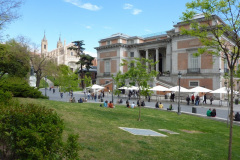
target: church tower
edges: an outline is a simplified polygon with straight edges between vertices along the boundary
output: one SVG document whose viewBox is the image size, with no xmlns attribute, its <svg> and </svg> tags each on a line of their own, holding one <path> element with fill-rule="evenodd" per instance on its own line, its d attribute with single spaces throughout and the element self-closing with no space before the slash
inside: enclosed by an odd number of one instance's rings
<svg viewBox="0 0 240 160">
<path fill-rule="evenodd" d="M 57 43 L 57 48 L 61 48 L 63 45 L 61 41 L 61 34 L 59 37 L 59 41 Z"/>
<path fill-rule="evenodd" d="M 41 54 L 46 54 L 48 50 L 48 43 L 45 35 L 45 31 L 44 33 L 44 37 L 41 42 Z"/>
</svg>

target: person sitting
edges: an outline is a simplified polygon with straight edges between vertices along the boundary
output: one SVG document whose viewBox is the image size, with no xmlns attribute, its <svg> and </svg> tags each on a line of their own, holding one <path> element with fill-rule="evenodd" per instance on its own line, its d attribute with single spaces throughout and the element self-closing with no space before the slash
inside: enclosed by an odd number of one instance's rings
<svg viewBox="0 0 240 160">
<path fill-rule="evenodd" d="M 213 109 L 211 113 L 211 117 L 216 117 L 216 109 Z"/>
<path fill-rule="evenodd" d="M 130 108 L 129 102 L 127 102 L 126 107 L 129 108 Z"/>
<path fill-rule="evenodd" d="M 163 105 L 160 101 L 159 106 L 160 107 L 158 108 L 163 109 Z"/>
<path fill-rule="evenodd" d="M 70 96 L 69 102 L 73 103 L 72 102 L 72 98 Z"/>
<path fill-rule="evenodd" d="M 211 116 L 211 111 L 212 113 L 211 109 L 209 109 L 206 114 L 208 115 L 206 116 Z"/>
<path fill-rule="evenodd" d="M 75 101 L 75 97 L 73 97 L 72 102 L 73 103 L 77 102 Z"/>
<path fill-rule="evenodd" d="M 131 104 L 131 108 L 135 108 L 135 103 L 134 102 Z"/>
<path fill-rule="evenodd" d="M 83 103 L 83 101 L 81 97 L 78 101 L 78 103 Z"/>
<path fill-rule="evenodd" d="M 159 108 L 159 106 L 158 102 L 156 102 L 155 107 L 155 108 Z"/>
<path fill-rule="evenodd" d="M 110 101 L 108 104 L 108 108 L 114 108 L 113 103 Z"/>
<path fill-rule="evenodd" d="M 140 104 L 139 100 L 137 100 L 137 101 L 137 105 L 139 108 Z"/>
<path fill-rule="evenodd" d="M 145 102 L 143 100 L 141 103 L 141 106 L 145 107 L 143 106 L 145 106 Z"/>
<path fill-rule="evenodd" d="M 235 116 L 234 122 L 235 121 L 240 121 L 240 115 L 238 111 Z"/>
<path fill-rule="evenodd" d="M 170 104 L 169 108 L 166 109 L 168 110 L 172 110 L 173 108 L 172 109 L 172 104 Z"/>
<path fill-rule="evenodd" d="M 105 107 L 109 106 L 108 105 L 108 102 L 106 100 L 103 105 Z"/>
</svg>

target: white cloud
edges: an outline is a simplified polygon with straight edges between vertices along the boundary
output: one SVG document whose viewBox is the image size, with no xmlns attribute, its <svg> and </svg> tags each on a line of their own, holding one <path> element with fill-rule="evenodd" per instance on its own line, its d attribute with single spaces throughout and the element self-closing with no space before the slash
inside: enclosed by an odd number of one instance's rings
<svg viewBox="0 0 240 160">
<path fill-rule="evenodd" d="M 133 7 L 133 5 L 131 4 L 126 3 L 126 5 L 125 3 L 123 9 L 132 9 Z"/>
<path fill-rule="evenodd" d="M 85 26 L 86 29 L 91 29 L 93 27 L 89 26 Z"/>
<path fill-rule="evenodd" d="M 132 14 L 135 15 L 137 15 L 141 13 L 143 11 L 139 9 L 133 9 L 133 10 Z"/>
<path fill-rule="evenodd" d="M 90 3 L 82 3 L 81 0 L 64 0 L 65 2 L 70 3 L 78 7 L 89 10 L 94 11 L 100 10 L 102 8 L 96 5 L 94 5 Z"/>
</svg>

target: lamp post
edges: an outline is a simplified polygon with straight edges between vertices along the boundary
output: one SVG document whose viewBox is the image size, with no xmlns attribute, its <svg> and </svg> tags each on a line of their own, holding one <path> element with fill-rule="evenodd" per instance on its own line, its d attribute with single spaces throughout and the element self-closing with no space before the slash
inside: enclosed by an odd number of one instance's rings
<svg viewBox="0 0 240 160">
<path fill-rule="evenodd" d="M 47 81 L 46 83 L 47 76 L 45 76 L 45 84 L 44 82 L 45 86 L 45 96 L 47 96 L 46 92 L 47 88 L 46 85 Z"/>
<path fill-rule="evenodd" d="M 229 90 L 227 85 L 227 81 L 225 81 L 224 84 L 227 90 L 227 106 L 228 110 L 227 121 L 227 126 L 228 128 L 229 116 Z"/>
<path fill-rule="evenodd" d="M 112 80 L 112 102 L 114 105 L 114 99 L 113 95 L 114 89 L 114 80 Z"/>
<path fill-rule="evenodd" d="M 178 102 L 178 115 L 182 114 L 181 113 L 180 100 L 180 85 L 181 75 L 182 75 L 180 71 L 179 71 L 178 75 L 179 85 L 179 89 Z"/>
</svg>

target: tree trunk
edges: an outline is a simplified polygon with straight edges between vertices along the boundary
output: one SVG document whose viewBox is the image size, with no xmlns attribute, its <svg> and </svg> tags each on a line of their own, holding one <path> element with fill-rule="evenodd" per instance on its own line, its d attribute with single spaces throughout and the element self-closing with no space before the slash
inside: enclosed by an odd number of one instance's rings
<svg viewBox="0 0 240 160">
<path fill-rule="evenodd" d="M 229 137 L 229 141 L 228 156 L 228 160 L 231 160 L 232 156 L 232 135 L 233 119 L 233 69 L 235 68 L 230 68 L 230 83 L 231 89 L 230 94 L 231 92 L 230 108 L 230 118 L 229 116 L 230 120 L 230 128 Z"/>
<path fill-rule="evenodd" d="M 38 73 L 36 73 L 36 86 L 38 89 L 40 85 L 41 75 Z"/>
<path fill-rule="evenodd" d="M 84 88 L 83 75 L 83 70 L 82 65 L 81 63 L 81 84 L 83 90 Z"/>
<path fill-rule="evenodd" d="M 141 98 L 140 89 L 139 91 L 139 114 L 138 121 L 141 121 Z"/>
</svg>

